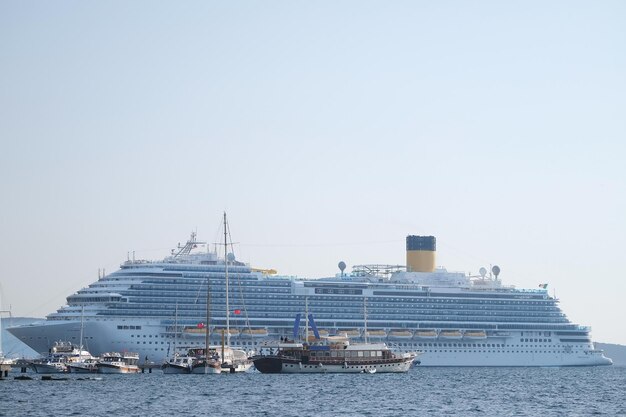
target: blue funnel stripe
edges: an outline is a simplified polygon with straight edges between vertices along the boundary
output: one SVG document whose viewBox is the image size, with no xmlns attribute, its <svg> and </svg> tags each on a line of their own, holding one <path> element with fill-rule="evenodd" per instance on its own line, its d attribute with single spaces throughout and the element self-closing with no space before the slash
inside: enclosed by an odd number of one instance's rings
<svg viewBox="0 0 626 417">
<path fill-rule="evenodd" d="M 294 324 L 293 333 L 293 339 L 296 340 L 298 339 L 299 329 L 301 315 L 299 312 L 296 316 Z"/>
<path fill-rule="evenodd" d="M 318 330 L 314 321 L 312 313 L 308 315 L 309 322 L 314 333 L 316 339 L 320 339 L 320 336 Z"/>
</svg>

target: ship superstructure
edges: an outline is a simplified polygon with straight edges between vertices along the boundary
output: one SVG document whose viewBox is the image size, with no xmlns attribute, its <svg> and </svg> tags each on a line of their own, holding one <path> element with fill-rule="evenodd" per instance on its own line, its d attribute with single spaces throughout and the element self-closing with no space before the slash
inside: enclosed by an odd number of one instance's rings
<svg viewBox="0 0 626 417">
<path fill-rule="evenodd" d="M 67 297 L 67 304 L 39 323 L 11 328 L 10 332 L 38 352 L 46 352 L 58 339 L 79 343 L 82 314 L 84 343 L 95 356 L 110 351 L 137 351 L 142 360 L 161 361 L 172 354 L 176 343 L 191 348 L 204 346 L 206 332 L 210 331 L 210 344 L 219 345 L 226 331 L 226 267 L 230 281 L 229 300 L 230 321 L 229 332 L 231 346 L 252 353 L 273 341 L 292 336 L 294 317 L 303 311 L 306 302 L 315 317 L 319 333 L 345 335 L 355 341 L 378 340 L 405 352 L 421 351 L 421 366 L 573 366 L 610 364 L 611 360 L 595 349 L 590 338 L 590 328 L 572 323 L 560 309 L 558 300 L 550 296 L 545 288 L 521 289 L 502 285 L 497 266 L 474 277 L 435 267 L 435 238 L 431 236 L 407 236 L 407 265 L 362 265 L 353 267 L 352 272 L 322 279 L 301 279 L 276 275 L 270 270 L 256 270 L 228 255 L 226 260 L 211 252 L 198 250 L 196 237 L 194 233 L 186 244 L 161 261 L 127 260 L 116 272 L 100 277 L 98 281 Z M 205 325 L 207 280 L 210 286 L 210 325 Z M 364 321 L 364 298 L 367 298 L 367 325 Z"/>
</svg>

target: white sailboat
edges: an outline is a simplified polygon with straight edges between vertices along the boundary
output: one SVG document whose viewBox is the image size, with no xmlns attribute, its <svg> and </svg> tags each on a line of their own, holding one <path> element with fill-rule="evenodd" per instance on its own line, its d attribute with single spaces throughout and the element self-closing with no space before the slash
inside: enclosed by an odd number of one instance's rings
<svg viewBox="0 0 626 417">
<path fill-rule="evenodd" d="M 222 371 L 227 373 L 246 372 L 252 367 L 253 363 L 248 357 L 247 353 L 243 350 L 233 349 L 230 346 L 230 315 L 229 292 L 229 262 L 234 262 L 234 255 L 228 253 L 228 237 L 229 233 L 226 213 L 225 211 L 223 216 L 224 228 L 224 253 L 225 275 L 225 288 L 226 298 L 225 302 L 226 310 L 226 346 L 222 345 L 222 353 L 221 357 L 222 361 Z"/>
<path fill-rule="evenodd" d="M 210 347 L 210 280 L 208 276 L 207 279 L 206 315 L 206 323 L 204 327 L 205 333 L 205 346 L 202 353 L 192 364 L 191 374 L 218 374 L 222 372 L 222 367 L 220 362 L 217 357 L 217 353 L 215 349 Z"/>
</svg>

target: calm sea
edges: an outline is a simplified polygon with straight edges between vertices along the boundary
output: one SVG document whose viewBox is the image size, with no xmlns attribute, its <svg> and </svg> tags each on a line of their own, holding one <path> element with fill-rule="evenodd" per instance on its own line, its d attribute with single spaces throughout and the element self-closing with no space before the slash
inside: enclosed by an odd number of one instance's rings
<svg viewBox="0 0 626 417">
<path fill-rule="evenodd" d="M 308 375 L 269 375 L 256 372 L 233 375 L 163 375 L 159 370 L 151 374 L 123 375 L 101 375 L 102 380 L 77 380 L 77 375 L 70 375 L 68 381 L 41 381 L 39 375 L 29 374 L 38 379 L 31 381 L 13 380 L 14 372 L 8 380 L 0 381 L 0 416 L 238 416 L 418 416 L 422 415 L 437 416 L 626 416 L 626 367 L 554 368 L 424 368 L 416 367 L 406 374 Z"/>
</svg>

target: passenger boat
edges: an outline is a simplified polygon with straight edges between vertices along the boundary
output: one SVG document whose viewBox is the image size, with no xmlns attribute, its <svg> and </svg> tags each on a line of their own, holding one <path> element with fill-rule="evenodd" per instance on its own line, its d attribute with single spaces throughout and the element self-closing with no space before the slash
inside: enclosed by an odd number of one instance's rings
<svg viewBox="0 0 626 417">
<path fill-rule="evenodd" d="M 174 248 L 170 255 L 153 260 L 127 259 L 113 273 L 100 275 L 96 281 L 68 295 L 66 304 L 48 315 L 44 321 L 8 328 L 10 333 L 39 353 L 46 354 L 54 340 L 73 340 L 78 335 L 83 319 L 91 353 L 99 356 L 105 352 L 125 350 L 138 352 L 141 357 L 149 356 L 153 361 L 164 361 L 170 355 L 172 342 L 183 337 L 190 347 L 203 347 L 206 330 L 182 332 L 186 326 L 196 326 L 204 317 L 202 293 L 208 282 L 214 299 L 213 326 L 226 329 L 231 311 L 245 308 L 246 324 L 254 328 L 268 328 L 268 338 L 239 335 L 229 341 L 232 348 L 257 351 L 266 341 L 291 335 L 292 317 L 300 311 L 305 298 L 313 294 L 310 306 L 321 327 L 338 334 L 349 330 L 354 342 L 362 341 L 362 331 L 365 327 L 361 307 L 366 297 L 372 306 L 370 330 L 408 328 L 417 331 L 413 339 L 397 340 L 405 351 L 424 351 L 420 366 L 533 366 L 537 367 L 609 365 L 613 362 L 594 346 L 590 328 L 571 321 L 554 296 L 542 285 L 538 288 L 517 288 L 503 282 L 498 266 L 481 272 L 478 277 L 436 266 L 436 240 L 434 236 L 406 236 L 406 263 L 385 265 L 378 264 L 354 265 L 352 271 L 318 279 L 309 279 L 263 273 L 228 254 L 227 258 L 210 250 L 192 235 L 187 243 Z M 454 349 L 448 345 L 455 340 L 437 339 L 437 332 L 446 329 L 486 331 L 486 339 L 461 338 L 466 346 Z M 237 296 L 225 296 L 227 279 L 246 283 L 237 287 Z M 186 311 L 176 327 L 172 315 L 177 305 Z M 218 345 L 221 334 L 212 331 L 210 344 Z"/>
<path fill-rule="evenodd" d="M 132 373 L 138 373 L 140 370 L 138 364 L 139 357 L 137 353 L 132 353 L 126 352 L 122 353 L 114 352 L 109 352 L 102 355 L 102 359 L 97 364 L 98 373 L 102 373 L 107 374 L 111 373 L 115 374 Z"/>
<path fill-rule="evenodd" d="M 267 346 L 261 349 L 260 353 L 252 357 L 256 369 L 263 373 L 390 373 L 407 372 L 416 358 L 416 353 L 397 354 L 392 352 L 385 343 L 367 343 L 351 344 L 348 337 L 342 336 L 330 336 L 321 339 L 315 343 L 280 342 L 274 346 Z"/>
</svg>

